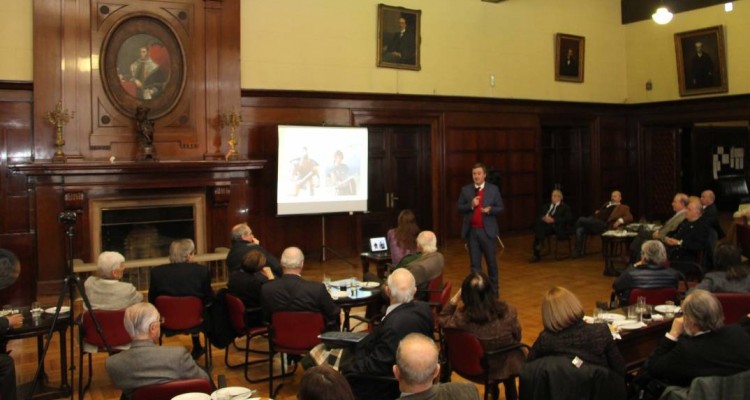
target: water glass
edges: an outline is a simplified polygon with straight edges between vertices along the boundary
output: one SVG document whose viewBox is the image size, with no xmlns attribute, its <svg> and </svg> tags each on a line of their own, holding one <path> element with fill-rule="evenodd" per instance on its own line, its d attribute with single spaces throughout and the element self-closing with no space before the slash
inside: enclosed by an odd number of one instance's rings
<svg viewBox="0 0 750 400">
<path fill-rule="evenodd" d="M 40 302 L 35 302 L 37 301 L 33 302 L 32 301 L 30 311 L 41 310 L 41 306 Z"/>
<path fill-rule="evenodd" d="M 638 296 L 637 298 L 637 302 L 638 312 L 642 313 L 646 311 L 646 298 L 643 296 Z"/>
<path fill-rule="evenodd" d="M 675 305 L 674 301 L 669 300 L 665 302 L 666 307 L 667 306 L 664 314 L 665 318 L 669 319 L 673 319 L 674 317 L 674 313 Z"/>
<path fill-rule="evenodd" d="M 639 319 L 639 313 L 637 305 L 631 305 L 627 307 L 627 320 L 631 320 L 638 321 Z"/>
<path fill-rule="evenodd" d="M 601 315 L 604 311 L 600 308 L 598 307 L 594 309 L 593 318 L 594 319 L 594 323 L 599 323 L 603 322 Z"/>
</svg>

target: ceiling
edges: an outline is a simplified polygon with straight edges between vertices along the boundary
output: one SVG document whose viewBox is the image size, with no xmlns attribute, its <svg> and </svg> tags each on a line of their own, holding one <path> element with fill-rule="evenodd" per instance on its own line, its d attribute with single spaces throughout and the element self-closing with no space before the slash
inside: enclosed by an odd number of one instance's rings
<svg viewBox="0 0 750 400">
<path fill-rule="evenodd" d="M 728 2 L 730 0 L 662 0 L 621 0 L 621 8 L 622 24 L 626 24 L 650 19 L 655 10 L 663 4 L 668 7 L 671 12 L 675 14 L 696 9 L 707 7 Z"/>
</svg>

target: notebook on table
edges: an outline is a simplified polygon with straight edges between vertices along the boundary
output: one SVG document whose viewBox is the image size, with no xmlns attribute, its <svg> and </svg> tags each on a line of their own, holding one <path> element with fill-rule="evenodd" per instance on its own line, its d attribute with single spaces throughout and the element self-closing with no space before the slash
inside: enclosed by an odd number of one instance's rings
<svg viewBox="0 0 750 400">
<path fill-rule="evenodd" d="M 387 241 L 385 237 L 375 237 L 369 239 L 370 243 L 370 252 L 375 255 L 388 255 L 388 248 Z"/>
</svg>

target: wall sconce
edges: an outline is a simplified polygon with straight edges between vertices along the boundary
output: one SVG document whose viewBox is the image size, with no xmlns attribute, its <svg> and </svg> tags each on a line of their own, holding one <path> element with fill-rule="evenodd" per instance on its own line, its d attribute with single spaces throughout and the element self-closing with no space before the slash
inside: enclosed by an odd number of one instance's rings
<svg viewBox="0 0 750 400">
<path fill-rule="evenodd" d="M 652 14 L 652 19 L 658 24 L 663 25 L 668 23 L 673 19 L 673 15 L 666 6 L 662 3 L 660 7 Z"/>
</svg>

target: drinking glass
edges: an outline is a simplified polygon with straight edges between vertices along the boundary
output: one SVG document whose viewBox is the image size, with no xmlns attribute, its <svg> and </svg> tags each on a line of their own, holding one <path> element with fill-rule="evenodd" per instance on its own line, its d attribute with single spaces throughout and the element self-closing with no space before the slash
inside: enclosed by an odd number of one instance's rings
<svg viewBox="0 0 750 400">
<path fill-rule="evenodd" d="M 646 298 L 643 296 L 638 296 L 637 298 L 637 302 L 638 312 L 642 313 L 645 312 L 646 308 Z"/>
<path fill-rule="evenodd" d="M 601 318 L 601 313 L 602 315 L 603 311 L 601 308 L 598 307 L 594 309 L 593 318 L 594 319 L 594 323 L 599 323 L 603 322 Z"/>
<path fill-rule="evenodd" d="M 41 307 L 40 302 L 39 302 L 36 301 L 31 303 L 31 307 L 30 310 L 33 311 L 37 310 L 41 310 Z"/>
<path fill-rule="evenodd" d="M 669 300 L 665 302 L 666 307 L 667 306 L 664 314 L 665 318 L 669 319 L 673 319 L 674 317 L 674 313 L 675 305 L 674 301 Z"/>
<path fill-rule="evenodd" d="M 627 320 L 633 320 L 637 321 L 639 318 L 639 314 L 638 310 L 637 305 L 629 305 L 627 308 Z"/>
</svg>

